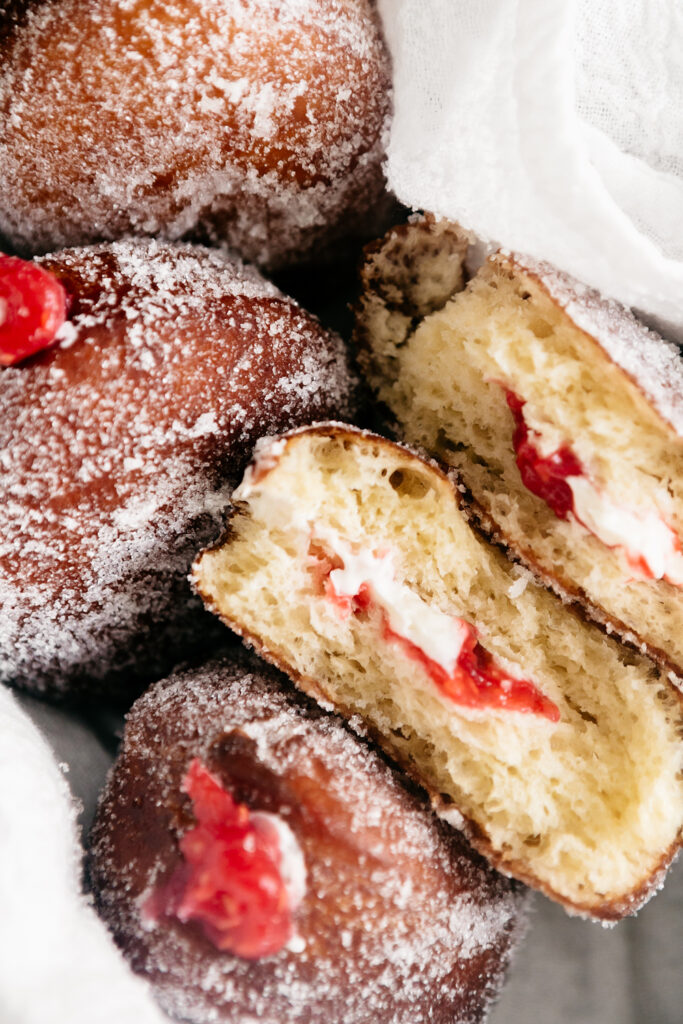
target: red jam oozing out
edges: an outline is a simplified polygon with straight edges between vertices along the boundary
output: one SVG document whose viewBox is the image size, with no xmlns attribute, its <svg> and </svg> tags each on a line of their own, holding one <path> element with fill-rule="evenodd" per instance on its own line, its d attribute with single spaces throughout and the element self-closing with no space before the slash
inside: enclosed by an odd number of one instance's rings
<svg viewBox="0 0 683 1024">
<path fill-rule="evenodd" d="M 506 389 L 506 399 L 515 421 L 516 426 L 513 436 L 513 444 L 516 455 L 516 460 L 523 483 L 531 492 L 546 502 L 558 518 L 567 519 L 569 513 L 574 511 L 574 497 L 566 478 L 586 475 L 583 466 L 568 445 L 562 445 L 548 456 L 541 456 L 532 439 L 534 435 L 529 429 L 523 414 L 523 408 L 526 403 L 513 392 Z"/>
<path fill-rule="evenodd" d="M 475 708 L 492 708 L 536 714 L 556 723 L 560 718 L 559 709 L 532 682 L 510 676 L 496 663 L 494 657 L 477 641 L 475 629 L 467 623 L 462 623 L 468 633 L 452 672 L 448 672 L 437 662 L 429 657 L 421 647 L 391 629 L 387 614 L 381 609 L 383 639 L 399 645 L 407 657 L 419 663 L 442 693 L 459 705 Z M 324 556 L 320 566 L 323 571 L 327 567 L 327 577 L 324 581 L 324 594 L 344 619 L 351 614 L 361 614 L 370 610 L 374 603 L 370 586 L 364 582 L 355 595 L 338 594 L 328 574 L 335 568 L 341 568 L 341 559 Z"/>
<path fill-rule="evenodd" d="M 161 890 L 157 890 L 145 904 L 143 915 L 152 921 L 163 915 L 178 917 L 182 922 L 197 921 L 206 935 L 217 948 L 247 959 L 255 959 L 275 954 L 283 948 L 293 935 L 293 915 L 288 891 L 282 877 L 280 843 L 276 828 L 262 815 L 252 815 L 246 806 L 235 802 L 219 781 L 198 759 L 194 759 L 183 782 L 183 790 L 190 796 L 197 825 L 182 836 L 179 843 L 184 862 Z"/>
<path fill-rule="evenodd" d="M 19 362 L 55 343 L 58 331 L 66 320 L 67 308 L 67 296 L 64 287 L 53 275 L 34 263 L 17 258 L 0 254 L 0 364 L 9 366 Z"/>
</svg>

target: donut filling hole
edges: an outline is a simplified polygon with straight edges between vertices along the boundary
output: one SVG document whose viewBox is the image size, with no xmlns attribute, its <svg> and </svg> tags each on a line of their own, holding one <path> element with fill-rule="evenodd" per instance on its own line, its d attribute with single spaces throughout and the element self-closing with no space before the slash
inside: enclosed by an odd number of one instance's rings
<svg viewBox="0 0 683 1024">
<path fill-rule="evenodd" d="M 295 939 L 294 914 L 305 889 L 305 864 L 295 838 L 284 821 L 274 815 L 260 812 L 251 813 L 246 805 L 238 804 L 200 760 L 196 757 L 191 763 L 181 788 L 191 799 L 196 824 L 179 838 L 179 849 L 182 860 L 168 880 L 153 890 L 140 909 L 146 927 L 152 927 L 163 916 L 177 917 L 182 923 L 195 922 L 217 949 L 253 960 L 276 954 Z M 297 870 L 290 870 L 293 861 Z"/>
<path fill-rule="evenodd" d="M 452 483 L 413 455 L 382 440 L 334 427 L 313 429 L 276 443 L 238 489 L 229 539 L 223 546 L 204 553 L 195 565 L 195 584 L 222 617 L 306 687 L 334 702 L 344 713 L 362 716 L 392 754 L 476 825 L 482 848 L 511 873 L 530 880 L 580 910 L 607 918 L 624 914 L 630 899 L 670 855 L 683 820 L 680 741 L 681 705 L 670 685 L 653 665 L 587 625 L 473 532 L 458 509 Z M 478 697 L 473 671 L 461 671 L 460 654 L 476 649 L 498 682 Z"/>
<path fill-rule="evenodd" d="M 605 610 L 613 620 L 683 667 L 683 484 L 683 445 L 630 380 L 590 336 L 578 327 L 532 276 L 516 266 L 496 261 L 485 264 L 466 286 L 416 326 L 409 316 L 389 315 L 379 292 L 366 298 L 365 316 L 370 325 L 363 365 L 380 400 L 392 411 L 407 442 L 421 445 L 458 472 L 470 491 L 519 554 L 572 594 L 580 588 L 594 605 Z M 529 487 L 533 467 L 520 463 L 519 432 L 522 424 L 543 458 L 571 453 L 583 474 L 572 473 L 576 514 L 562 515 L 550 488 Z M 423 244 L 418 236 L 404 243 L 405 280 L 401 283 L 394 250 L 384 267 L 377 256 L 376 276 L 386 275 L 409 297 L 415 290 L 411 248 Z M 517 409 L 507 399 L 511 393 L 519 402 Z"/>
</svg>

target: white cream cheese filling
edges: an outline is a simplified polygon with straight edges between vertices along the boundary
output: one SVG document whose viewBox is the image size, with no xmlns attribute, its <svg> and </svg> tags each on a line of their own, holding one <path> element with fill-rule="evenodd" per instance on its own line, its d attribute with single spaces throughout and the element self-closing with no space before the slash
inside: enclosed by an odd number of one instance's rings
<svg viewBox="0 0 683 1024">
<path fill-rule="evenodd" d="M 295 910 L 301 904 L 306 892 L 306 869 L 304 856 L 297 839 L 290 827 L 280 816 L 268 812 L 257 811 L 249 813 L 253 822 L 259 820 L 270 825 L 277 834 L 280 857 L 279 871 L 289 897 L 291 910 Z"/>
<path fill-rule="evenodd" d="M 268 473 L 283 452 L 284 439 L 266 440 L 260 444 L 254 462 L 233 495 L 233 502 L 247 502 L 255 518 L 272 524 L 286 533 L 288 545 L 293 542 L 300 552 L 302 569 L 309 578 L 316 559 L 315 546 L 321 547 L 320 556 L 339 559 L 343 566 L 330 569 L 328 579 L 332 591 L 326 602 L 333 614 L 346 614 L 343 603 L 348 600 L 348 613 L 352 610 L 351 602 L 366 588 L 373 605 L 383 613 L 387 625 L 396 638 L 407 642 L 452 678 L 457 674 L 459 657 L 465 644 L 478 636 L 476 629 L 464 619 L 430 605 L 406 584 L 396 579 L 395 553 L 387 549 L 361 548 L 349 542 L 335 527 L 316 522 L 317 507 L 313 501 L 307 515 L 289 493 L 269 486 Z M 502 693 L 513 690 L 515 681 L 528 682 L 517 665 L 499 656 L 496 660 L 505 675 L 497 681 Z M 452 709 L 454 702 L 458 704 L 459 712 L 466 715 L 489 714 L 505 708 L 489 707 L 481 709 L 442 694 L 437 685 L 440 698 Z M 557 720 L 552 716 L 542 711 L 538 721 Z M 548 701 L 550 709 L 560 715 L 552 701 Z"/>
<path fill-rule="evenodd" d="M 607 547 L 622 549 L 635 578 L 649 578 L 637 562 L 642 561 L 654 579 L 664 579 L 677 586 L 683 586 L 683 557 L 679 538 L 656 510 L 637 510 L 615 504 L 586 477 L 575 476 L 566 478 L 574 499 L 575 517 Z"/>
<path fill-rule="evenodd" d="M 565 477 L 574 499 L 574 518 L 606 546 L 620 551 L 628 563 L 631 576 L 636 579 L 664 579 L 675 586 L 683 586 L 683 556 L 680 539 L 672 528 L 668 526 L 657 508 L 635 508 L 617 504 L 587 475 Z M 552 425 L 540 423 L 525 411 L 524 420 L 533 438 L 534 445 L 541 456 L 547 458 L 567 443 Z"/>
<path fill-rule="evenodd" d="M 280 816 L 267 812 L 256 811 L 250 814 L 252 822 L 260 820 L 273 828 L 277 835 L 280 856 L 279 871 L 289 898 L 289 908 L 293 915 L 301 903 L 306 893 L 306 880 L 307 876 L 304 855 L 293 831 Z M 286 949 L 293 953 L 301 953 L 305 948 L 305 941 L 294 925 L 292 934 L 286 944 Z"/>
<path fill-rule="evenodd" d="M 329 579 L 337 596 L 352 599 L 365 586 L 369 588 L 374 604 L 384 612 L 391 630 L 417 647 L 431 660 L 441 666 L 449 675 L 453 674 L 463 646 L 471 632 L 471 628 L 461 619 L 432 607 L 404 584 L 397 582 L 393 554 L 389 552 L 376 553 L 368 550 L 356 552 L 342 538 L 328 530 L 313 530 L 313 540 L 320 540 L 343 561 L 344 567 L 331 571 Z"/>
</svg>

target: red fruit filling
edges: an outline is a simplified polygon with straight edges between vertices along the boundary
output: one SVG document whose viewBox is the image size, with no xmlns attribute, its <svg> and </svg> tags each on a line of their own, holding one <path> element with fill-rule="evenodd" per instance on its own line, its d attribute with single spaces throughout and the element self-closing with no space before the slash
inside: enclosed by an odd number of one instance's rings
<svg viewBox="0 0 683 1024">
<path fill-rule="evenodd" d="M 672 575 L 662 571 L 654 572 L 646 555 L 633 546 L 628 524 L 625 528 L 623 539 L 614 543 L 614 537 L 605 536 L 603 531 L 591 527 L 577 511 L 574 495 L 568 479 L 582 476 L 591 479 L 569 445 L 564 444 L 548 456 L 541 456 L 531 439 L 537 434 L 529 429 L 523 414 L 524 400 L 507 388 L 506 399 L 516 424 L 512 440 L 517 463 L 523 483 L 532 492 L 546 502 L 559 519 L 567 519 L 570 513 L 580 524 L 609 548 L 621 551 L 636 578 L 645 579 L 663 578 L 678 586 L 683 585 L 679 570 Z M 659 537 L 664 550 L 663 559 L 674 559 L 681 554 L 682 544 L 676 533 L 660 518 L 654 525 L 654 536 Z M 636 522 L 637 529 L 647 529 L 647 519 L 636 512 L 625 509 L 625 524 Z M 601 492 L 595 487 L 596 496 Z"/>
<path fill-rule="evenodd" d="M 554 452 L 547 456 L 541 456 L 533 441 L 534 432 L 529 430 L 523 414 L 523 408 L 526 403 L 513 392 L 506 389 L 506 399 L 515 421 L 516 426 L 513 436 L 513 445 L 516 455 L 516 460 L 523 483 L 531 492 L 546 502 L 558 518 L 566 519 L 571 511 L 575 513 L 573 493 L 566 478 L 585 475 L 584 468 L 569 446 L 563 444 Z"/>
<path fill-rule="evenodd" d="M 0 255 L 0 364 L 12 365 L 53 344 L 60 328 L 66 320 L 67 308 L 67 294 L 61 283 L 51 274 L 36 264 L 14 257 Z"/>
<path fill-rule="evenodd" d="M 475 628 L 462 620 L 453 620 L 467 633 L 454 667 L 450 673 L 415 643 L 392 629 L 386 612 L 373 598 L 371 584 L 364 582 L 354 595 L 338 594 L 330 577 L 332 570 L 343 567 L 343 561 L 337 556 L 326 553 L 313 542 L 308 552 L 312 555 L 313 575 L 321 583 L 325 598 L 333 604 L 342 619 L 351 614 L 359 615 L 376 608 L 380 609 L 383 640 L 398 644 L 406 656 L 419 663 L 442 693 L 458 705 L 476 708 L 492 708 L 536 714 L 556 723 L 560 718 L 559 709 L 532 682 L 510 676 L 496 662 L 494 658 L 477 640 Z"/>
<path fill-rule="evenodd" d="M 554 723 L 560 721 L 560 712 L 556 705 L 548 698 L 530 681 L 510 676 L 497 664 L 494 657 L 476 640 L 476 632 L 470 624 L 463 623 L 468 633 L 453 670 L 450 674 L 437 662 L 432 659 L 418 646 L 406 638 L 394 632 L 389 625 L 387 617 L 383 613 L 383 629 L 385 639 L 398 643 L 407 655 L 420 663 L 443 694 L 459 705 L 475 708 L 493 708 L 539 715 Z"/>
<path fill-rule="evenodd" d="M 193 759 L 183 783 L 183 789 L 191 798 L 197 825 L 182 836 L 179 844 L 184 860 L 164 887 L 152 894 L 143 907 L 143 917 L 153 921 L 162 915 L 175 916 L 184 922 L 197 921 L 210 941 L 218 948 L 248 959 L 256 959 L 278 953 L 293 936 L 293 910 L 287 888 L 281 873 L 281 850 L 277 829 L 265 815 L 252 815 L 246 805 L 238 804 L 198 759 Z"/>
</svg>

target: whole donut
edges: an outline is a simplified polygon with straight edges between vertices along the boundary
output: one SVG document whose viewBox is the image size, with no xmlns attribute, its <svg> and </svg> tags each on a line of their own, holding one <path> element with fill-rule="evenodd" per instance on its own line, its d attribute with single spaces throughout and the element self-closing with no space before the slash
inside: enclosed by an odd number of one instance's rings
<svg viewBox="0 0 683 1024">
<path fill-rule="evenodd" d="M 190 1021 L 333 1024 L 447 1024 L 480 1022 L 500 983 L 518 927 L 522 888 L 492 872 L 457 832 L 438 820 L 380 756 L 335 719 L 292 692 L 279 673 L 255 661 L 222 659 L 200 670 L 181 672 L 154 686 L 135 704 L 128 717 L 121 751 L 100 804 L 93 832 L 91 875 L 99 907 L 134 969 L 150 978 L 162 1006 L 172 1015 Z M 259 846 L 255 828 L 236 849 L 232 823 L 222 832 L 213 810 L 222 790 L 252 822 L 267 816 L 288 836 L 281 862 L 295 860 L 297 881 L 289 939 L 275 910 L 263 917 L 263 894 L 257 891 Z"/>
<path fill-rule="evenodd" d="M 69 250 L 27 264 L 16 258 L 0 257 L 0 298 L 19 315 L 28 305 L 37 325 L 56 314 L 43 295 L 64 288 L 68 315 L 51 346 L 0 371 L 0 680 L 54 696 L 139 693 L 141 680 L 157 678 L 200 643 L 206 618 L 185 579 L 198 545 L 209 542 L 220 531 L 227 498 L 256 441 L 264 434 L 349 409 L 352 385 L 341 341 L 255 273 L 215 252 L 187 245 L 124 242 Z M 16 332 L 7 316 L 0 330 L 0 361 L 10 360 Z"/>
<path fill-rule="evenodd" d="M 390 102 L 388 58 L 372 0 L 118 0 L 11 0 L 0 7 L 0 238 L 24 255 L 134 234 L 224 242 L 245 258 L 273 269 L 308 258 L 342 238 L 372 232 L 371 218 L 385 189 L 380 166 Z"/>
</svg>

